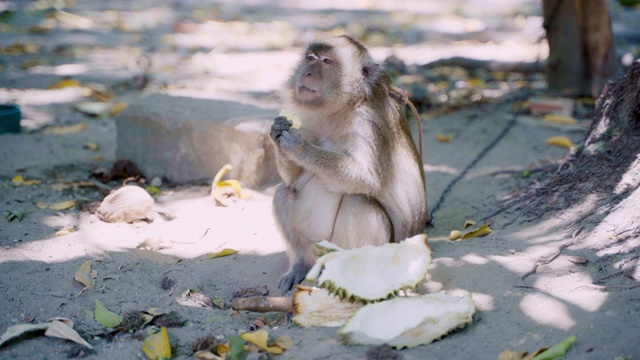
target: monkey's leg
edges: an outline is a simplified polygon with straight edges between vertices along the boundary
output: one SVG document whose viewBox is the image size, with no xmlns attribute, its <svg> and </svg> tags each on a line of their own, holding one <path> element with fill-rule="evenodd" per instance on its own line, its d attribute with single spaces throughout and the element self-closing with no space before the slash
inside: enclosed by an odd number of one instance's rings
<svg viewBox="0 0 640 360">
<path fill-rule="evenodd" d="M 361 195 L 350 194 L 343 196 L 343 201 L 337 214 L 333 233 L 330 241 L 341 247 L 350 249 L 360 247 L 366 245 L 382 245 L 390 242 L 393 238 L 393 229 L 388 216 L 384 210 L 377 201 Z"/>
<path fill-rule="evenodd" d="M 294 285 L 302 281 L 311 267 L 315 262 L 312 245 L 317 242 L 331 237 L 336 213 L 340 203 L 341 195 L 328 191 L 320 179 L 312 176 L 305 183 L 298 191 L 284 185 L 278 187 L 274 196 L 274 216 L 287 245 L 290 264 L 290 270 L 280 278 L 279 287 L 283 292 L 290 290 Z"/>
</svg>

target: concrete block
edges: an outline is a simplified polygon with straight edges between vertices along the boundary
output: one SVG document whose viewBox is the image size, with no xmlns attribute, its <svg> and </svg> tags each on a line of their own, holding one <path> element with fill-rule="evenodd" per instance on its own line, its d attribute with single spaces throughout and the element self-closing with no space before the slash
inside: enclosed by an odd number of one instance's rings
<svg viewBox="0 0 640 360">
<path fill-rule="evenodd" d="M 217 171 L 224 165 L 228 163 L 234 167 L 225 178 L 238 179 L 251 188 L 280 179 L 275 165 L 273 147 L 268 137 L 268 133 L 276 111 L 228 101 L 206 100 L 155 94 L 150 94 L 132 103 L 116 118 L 117 140 L 116 155 L 118 159 L 129 159 L 137 165 L 147 178 L 158 176 L 175 183 L 183 183 L 204 180 L 211 180 Z"/>
</svg>

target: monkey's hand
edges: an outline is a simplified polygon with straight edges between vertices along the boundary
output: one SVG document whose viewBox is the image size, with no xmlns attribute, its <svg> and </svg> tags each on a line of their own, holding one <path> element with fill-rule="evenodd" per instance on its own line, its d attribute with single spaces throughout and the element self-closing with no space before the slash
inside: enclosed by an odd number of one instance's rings
<svg viewBox="0 0 640 360">
<path fill-rule="evenodd" d="M 297 154 L 301 153 L 306 142 L 299 131 L 291 127 L 289 130 L 283 131 L 277 142 L 282 150 L 286 153 L 291 154 Z"/>
<path fill-rule="evenodd" d="M 285 294 L 290 290 L 297 284 L 301 283 L 305 278 L 311 267 L 311 266 L 302 261 L 298 261 L 291 266 L 291 269 L 280 278 L 278 286 L 281 291 Z"/>
<path fill-rule="evenodd" d="M 301 152 L 306 142 L 298 130 L 292 127 L 292 122 L 285 117 L 279 115 L 275 120 L 271 127 L 270 136 L 282 151 L 289 154 L 292 154 Z"/>
<path fill-rule="evenodd" d="M 293 123 L 284 116 L 278 116 L 274 121 L 271 127 L 270 136 L 273 141 L 277 143 L 283 132 L 289 130 Z"/>
</svg>

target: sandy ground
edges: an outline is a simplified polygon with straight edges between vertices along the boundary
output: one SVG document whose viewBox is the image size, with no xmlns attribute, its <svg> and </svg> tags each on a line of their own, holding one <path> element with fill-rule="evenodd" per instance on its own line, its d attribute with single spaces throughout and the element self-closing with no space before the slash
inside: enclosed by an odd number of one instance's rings
<svg viewBox="0 0 640 360">
<path fill-rule="evenodd" d="M 175 300 L 189 288 L 229 302 L 237 290 L 266 287 L 270 295 L 280 296 L 276 283 L 287 266 L 284 246 L 271 217 L 272 184 L 252 191 L 250 200 L 234 200 L 228 208 L 216 206 L 206 185 L 162 186 L 162 194 L 156 198 L 157 209 L 176 217 L 172 222 L 156 216 L 152 222 L 106 224 L 95 215 L 76 209 L 60 211 L 38 209 L 36 203 L 70 200 L 99 201 L 103 196 L 98 188 L 58 185 L 87 180 L 92 169 L 109 166 L 115 159 L 115 126 L 112 118 L 89 118 L 71 108 L 82 96 L 69 90 L 47 90 L 48 86 L 68 74 L 84 83 L 93 81 L 113 86 L 129 81 L 146 67 L 154 75 L 147 91 L 241 100 L 272 107 L 278 106 L 268 94 L 285 78 L 307 36 L 305 26 L 332 26 L 347 19 L 383 22 L 385 15 L 404 14 L 416 4 L 401 1 L 400 10 L 385 9 L 372 15 L 361 8 L 324 11 L 302 4 L 300 12 L 284 29 L 295 29 L 296 37 L 277 36 L 271 49 L 232 26 L 215 30 L 226 36 L 207 38 L 195 36 L 183 39 L 214 46 L 214 52 L 193 52 L 171 42 L 171 25 L 204 12 L 257 22 L 284 18 L 273 3 L 254 6 L 225 3 L 198 6 L 188 3 L 176 6 L 121 2 L 86 2 L 68 10 L 99 20 L 93 31 L 61 28 L 38 36 L 15 30 L 0 40 L 5 47 L 15 42 L 33 41 L 41 45 L 40 65 L 22 70 L 23 56 L 6 57 L 0 83 L 2 100 L 21 102 L 25 115 L 22 134 L 0 134 L 0 211 L 25 211 L 23 221 L 0 218 L 0 330 L 25 322 L 39 323 L 60 315 L 74 320 L 76 329 L 97 349 L 88 358 L 143 359 L 140 339 L 124 332 L 112 339 L 90 336 L 102 328 L 91 316 L 96 299 L 117 313 L 154 308 L 177 312 L 188 324 L 168 331 L 179 343 L 176 358 L 188 358 L 196 340 L 210 334 L 221 339 L 247 331 L 256 318 L 265 317 L 275 335 L 290 335 L 295 345 L 280 357 L 290 359 L 365 359 L 369 346 L 343 346 L 333 328 L 304 329 L 287 323 L 281 314 L 233 313 L 231 309 L 183 306 Z M 435 256 L 424 291 L 446 290 L 454 295 L 470 292 L 479 310 L 470 326 L 429 345 L 400 351 L 404 359 L 494 359 L 506 348 L 522 352 L 553 345 L 571 334 L 578 338 L 566 357 L 572 359 L 639 358 L 640 288 L 630 288 L 635 282 L 622 276 L 610 277 L 602 287 L 592 282 L 616 272 L 621 265 L 638 280 L 640 270 L 624 259 L 637 245 L 637 240 L 617 244 L 614 237 L 623 214 L 611 213 L 602 223 L 586 225 L 579 233 L 567 226 L 594 207 L 588 200 L 545 219 L 525 221 L 506 211 L 491 219 L 492 235 L 461 242 L 447 241 L 450 230 L 460 228 L 466 219 L 480 219 L 499 209 L 499 200 L 529 181 L 516 174 L 492 174 L 497 170 L 526 168 L 530 164 L 557 160 L 568 154 L 566 149 L 545 145 L 548 136 L 566 135 L 579 144 L 587 133 L 588 119 L 578 128 L 545 126 L 532 117 L 521 116 L 498 145 L 451 191 L 436 216 L 435 226 L 426 230 Z M 426 120 L 424 153 L 429 200 L 433 205 L 446 186 L 512 118 L 513 100 L 507 99 Z M 528 37 L 537 31 L 508 33 L 512 40 L 488 44 L 466 43 L 412 43 L 405 46 L 372 46 L 373 55 L 380 60 L 393 53 L 410 62 L 424 63 L 440 57 L 473 53 L 485 58 L 513 55 L 505 60 L 534 61 L 542 52 Z M 0 358 L 65 358 L 75 346 L 55 338 L 27 337 L 0 347 Z M 442 1 L 428 1 L 420 9 L 415 32 L 428 39 L 436 33 L 434 14 L 453 14 L 456 9 Z M 147 21 L 146 30 L 110 32 L 102 28 L 105 10 L 119 10 L 131 24 Z M 89 259 L 98 273 L 96 289 L 78 296 L 83 286 L 74 280 L 74 272 Z M 499 2 L 504 12 L 486 17 L 487 24 L 519 11 L 536 14 L 538 4 L 524 1 L 507 6 Z M 52 135 L 42 130 L 50 125 L 73 124 L 88 121 L 87 129 L 73 135 Z M 537 261 L 572 243 L 555 259 L 524 279 Z M 42 182 L 32 186 L 15 186 L 10 179 L 19 174 Z M 226 248 L 239 250 L 235 255 L 211 260 L 205 255 Z M 137 91 L 123 90 L 116 93 L 119 101 L 135 99 Z M 453 134 L 449 144 L 435 141 L 437 133 Z M 65 236 L 54 236 L 58 230 L 73 226 L 77 231 Z M 89 142 L 100 143 L 97 152 L 84 147 Z M 439 40 L 452 41 L 460 37 L 450 33 Z M 161 286 L 164 278 L 172 279 L 173 286 Z M 21 20 L 27 25 L 37 21 L 27 16 Z M 466 10 L 480 12 L 470 1 Z M 71 54 L 61 55 L 54 50 L 67 49 Z M 454 26 L 459 18 L 447 16 Z"/>
</svg>

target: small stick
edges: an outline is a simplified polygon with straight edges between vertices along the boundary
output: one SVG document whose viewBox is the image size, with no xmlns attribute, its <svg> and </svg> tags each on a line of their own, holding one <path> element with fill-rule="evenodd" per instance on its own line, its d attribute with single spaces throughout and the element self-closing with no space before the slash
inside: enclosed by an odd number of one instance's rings
<svg viewBox="0 0 640 360">
<path fill-rule="evenodd" d="M 254 312 L 291 312 L 294 310 L 293 303 L 293 297 L 277 297 L 257 296 L 259 297 L 239 298 L 234 298 L 232 301 L 232 308 L 235 310 L 246 310 Z"/>
</svg>

